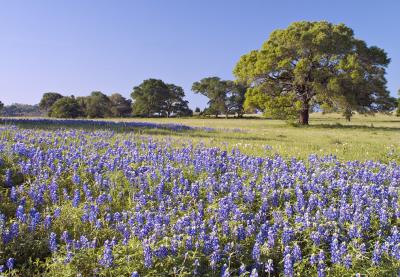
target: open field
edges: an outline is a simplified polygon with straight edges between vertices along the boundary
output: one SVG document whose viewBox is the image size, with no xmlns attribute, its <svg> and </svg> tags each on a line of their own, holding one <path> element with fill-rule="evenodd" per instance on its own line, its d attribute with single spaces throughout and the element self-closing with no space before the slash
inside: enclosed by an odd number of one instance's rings
<svg viewBox="0 0 400 277">
<path fill-rule="evenodd" d="M 169 130 L 151 129 L 134 129 L 136 133 L 149 134 L 156 138 L 168 137 L 185 140 L 189 139 L 194 143 L 203 143 L 208 146 L 215 146 L 225 149 L 237 148 L 245 153 L 260 156 L 277 154 L 287 157 L 295 157 L 305 159 L 311 154 L 325 155 L 330 154 L 336 155 L 340 160 L 379 160 L 386 161 L 394 159 L 400 161 L 400 117 L 384 115 L 369 116 L 355 115 L 349 123 L 341 115 L 335 114 L 323 115 L 315 112 L 311 116 L 310 127 L 296 127 L 288 125 L 285 121 L 256 118 L 233 119 L 217 118 L 159 118 L 109 119 L 113 121 L 146 122 L 169 124 L 173 123 L 202 128 L 213 128 L 213 131 L 198 130 L 177 132 Z M 50 126 L 43 126 L 47 128 L 55 128 Z"/>
<path fill-rule="evenodd" d="M 366 117 L 357 115 L 349 122 L 339 115 L 334 114 L 328 115 L 312 114 L 309 127 L 297 127 L 289 126 L 285 121 L 260 119 L 178 119 L 133 119 L 137 121 L 143 121 L 167 123 L 176 123 L 198 127 L 208 127 L 218 129 L 214 132 L 199 132 L 179 134 L 184 137 L 192 139 L 197 142 L 203 142 L 208 145 L 224 147 L 237 147 L 249 154 L 264 155 L 266 145 L 273 147 L 270 151 L 287 157 L 296 157 L 305 158 L 311 154 L 333 154 L 342 159 L 372 160 L 385 159 L 392 153 L 400 151 L 400 117 L 380 115 Z M 170 136 L 177 136 L 173 132 Z"/>
</svg>

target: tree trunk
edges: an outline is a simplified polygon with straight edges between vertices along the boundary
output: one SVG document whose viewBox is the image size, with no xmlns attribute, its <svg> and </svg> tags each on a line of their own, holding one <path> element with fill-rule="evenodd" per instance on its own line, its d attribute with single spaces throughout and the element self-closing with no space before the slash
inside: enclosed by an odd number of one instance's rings
<svg viewBox="0 0 400 277">
<path fill-rule="evenodd" d="M 300 111 L 299 123 L 302 125 L 308 125 L 309 123 L 309 110 L 308 106 L 304 108 Z"/>
</svg>

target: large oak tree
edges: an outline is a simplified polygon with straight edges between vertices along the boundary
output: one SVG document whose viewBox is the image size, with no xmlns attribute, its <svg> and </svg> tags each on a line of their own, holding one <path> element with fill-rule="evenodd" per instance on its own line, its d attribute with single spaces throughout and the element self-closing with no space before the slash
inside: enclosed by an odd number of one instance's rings
<svg viewBox="0 0 400 277">
<path fill-rule="evenodd" d="M 260 109 L 266 114 L 278 118 L 289 118 L 298 117 L 300 124 L 308 124 L 309 112 L 315 105 L 326 111 L 340 111 L 349 119 L 354 110 L 360 113 L 371 113 L 390 110 L 394 108 L 394 102 L 386 88 L 385 70 L 390 61 L 385 52 L 376 46 L 369 47 L 364 41 L 355 38 L 353 30 L 343 24 L 336 25 L 324 21 L 316 22 L 308 22 L 304 21 L 291 24 L 288 28 L 274 31 L 259 50 L 255 50 L 241 57 L 234 70 L 235 77 L 251 86 L 246 93 L 246 105 Z"/>
</svg>

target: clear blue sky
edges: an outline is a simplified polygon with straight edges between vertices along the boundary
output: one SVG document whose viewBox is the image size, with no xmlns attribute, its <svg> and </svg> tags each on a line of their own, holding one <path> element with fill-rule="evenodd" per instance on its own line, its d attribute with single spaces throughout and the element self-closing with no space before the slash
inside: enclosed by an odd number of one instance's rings
<svg viewBox="0 0 400 277">
<path fill-rule="evenodd" d="M 55 91 L 65 95 L 86 95 L 97 89 L 107 94 L 118 92 L 128 97 L 133 87 L 148 78 L 160 78 L 167 82 L 183 86 L 191 107 L 204 107 L 207 101 L 203 96 L 193 94 L 190 90 L 192 83 L 204 77 L 216 75 L 228 79 L 233 78 L 232 70 L 241 55 L 260 47 L 274 29 L 287 27 L 292 22 L 302 20 L 326 20 L 336 23 L 344 23 L 353 28 L 357 37 L 365 40 L 370 45 L 376 45 L 385 49 L 392 61 L 387 71 L 388 87 L 394 97 L 400 87 L 400 1 L 370 1 L 366 0 L 326 1 L 321 0 L 309 1 L 254 1 L 250 0 L 234 1 L 149 0 L 127 1 L 51 0 L 47 1 L 35 0 L 0 0 L 0 100 L 7 104 L 15 102 L 33 104 L 38 102 L 44 92 Z"/>
</svg>

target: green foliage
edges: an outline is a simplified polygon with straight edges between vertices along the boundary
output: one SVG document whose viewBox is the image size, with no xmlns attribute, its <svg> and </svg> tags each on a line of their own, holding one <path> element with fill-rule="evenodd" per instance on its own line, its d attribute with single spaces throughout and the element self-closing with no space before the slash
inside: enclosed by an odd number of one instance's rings
<svg viewBox="0 0 400 277">
<path fill-rule="evenodd" d="M 63 97 L 56 101 L 52 106 L 49 116 L 59 118 L 75 118 L 83 116 L 83 111 L 82 111 L 80 106 L 77 101 L 74 97 Z"/>
<path fill-rule="evenodd" d="M 63 97 L 61 94 L 53 92 L 47 92 L 49 93 L 44 93 L 41 100 L 39 104 L 40 109 L 43 111 L 48 112 L 46 113 L 50 112 L 52 106 L 55 102 Z"/>
<path fill-rule="evenodd" d="M 139 86 L 134 87 L 133 91 L 131 94 L 133 101 L 133 115 L 146 116 L 150 117 L 156 114 L 161 115 L 161 109 L 163 102 L 167 99 L 168 95 L 168 88 L 166 84 L 162 80 L 154 79 L 144 80 Z"/>
<path fill-rule="evenodd" d="M 2 110 L 4 108 L 4 104 L 0 101 L 0 115 Z"/>
<path fill-rule="evenodd" d="M 113 114 L 111 110 L 112 104 L 110 100 L 106 95 L 99 91 L 93 91 L 89 97 L 87 97 L 86 102 L 86 115 L 90 118 L 102 118 L 109 117 Z"/>
<path fill-rule="evenodd" d="M 112 116 L 117 117 L 122 117 L 129 116 L 132 112 L 132 105 L 131 100 L 129 100 L 124 97 L 121 94 L 117 93 L 113 93 L 109 98 L 109 99 L 111 103 L 111 110 Z"/>
<path fill-rule="evenodd" d="M 315 22 L 302 21 L 291 24 L 287 29 L 274 31 L 263 45 L 260 50 L 255 50 L 241 57 L 234 70 L 235 75 L 239 81 L 245 82 L 255 89 L 246 95 L 246 103 L 248 107 L 255 107 L 280 119 L 285 113 L 275 111 L 283 105 L 288 115 L 284 117 L 291 118 L 296 112 L 307 117 L 301 117 L 301 124 L 308 124 L 308 111 L 314 106 L 320 106 L 327 112 L 331 110 L 342 112 L 349 119 L 355 110 L 360 113 L 370 113 L 390 111 L 394 108 L 394 102 L 386 88 L 385 69 L 390 61 L 383 50 L 374 46 L 368 47 L 365 42 L 354 37 L 353 30 L 343 24 L 334 25 L 325 21 Z M 291 108 L 285 105 L 292 102 Z M 265 110 L 273 108 L 272 112 Z M 300 102 L 302 108 L 298 109 Z"/>
<path fill-rule="evenodd" d="M 149 79 L 143 81 L 140 85 L 134 88 L 131 96 L 133 100 L 133 113 L 134 115 L 151 117 L 156 115 L 159 116 L 164 116 L 168 117 L 172 115 L 182 116 L 191 115 L 192 113 L 188 106 L 188 102 L 183 99 L 185 95 L 182 88 L 173 84 L 165 84 L 162 80 L 154 79 Z"/>
<path fill-rule="evenodd" d="M 76 97 L 76 100 L 78 104 L 79 105 L 82 112 L 82 116 L 87 117 L 87 109 L 88 101 L 88 97 Z"/>
<path fill-rule="evenodd" d="M 3 107 L 2 114 L 5 116 L 42 116 L 42 113 L 38 105 L 33 105 L 23 104 L 13 103 L 15 104 L 5 106 Z"/>
<path fill-rule="evenodd" d="M 216 117 L 220 114 L 225 114 L 226 116 L 237 113 L 240 118 L 243 114 L 243 110 L 244 96 L 247 88 L 244 84 L 240 83 L 235 83 L 231 81 L 226 80 L 222 80 L 218 77 L 208 77 L 204 78 L 198 82 L 193 83 L 192 89 L 195 93 L 199 93 L 209 98 L 208 107 L 203 111 L 207 114 L 212 114 L 216 116 Z"/>
<path fill-rule="evenodd" d="M 183 99 L 185 95 L 183 88 L 179 86 L 177 86 L 173 84 L 167 84 L 168 90 L 168 96 L 164 103 L 163 107 L 162 107 L 164 115 L 165 113 L 167 117 L 169 117 L 173 114 L 177 115 L 178 116 L 188 116 L 192 115 L 192 111 L 189 109 L 188 105 L 188 101 L 187 101 Z"/>
</svg>

